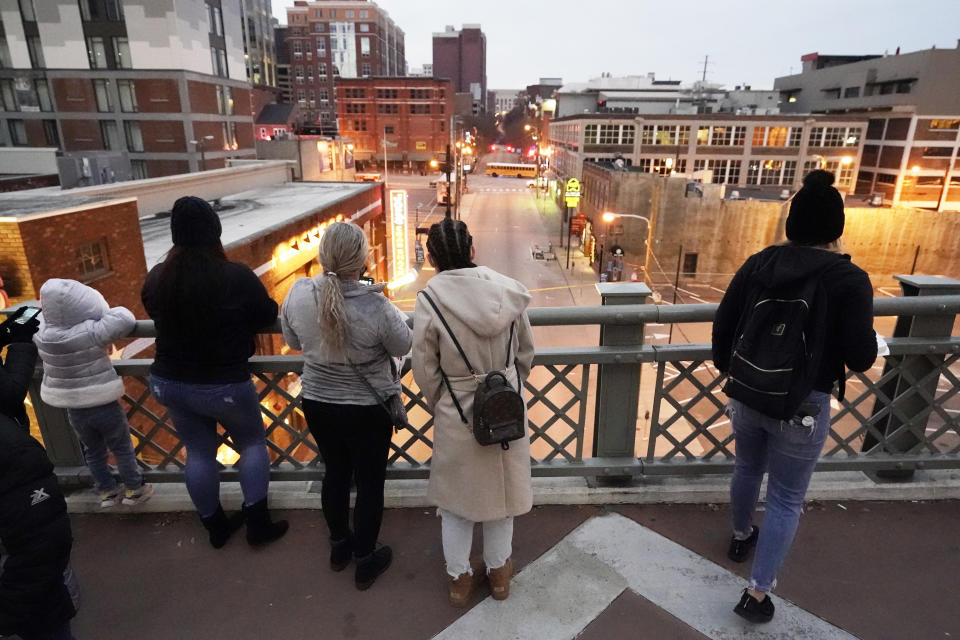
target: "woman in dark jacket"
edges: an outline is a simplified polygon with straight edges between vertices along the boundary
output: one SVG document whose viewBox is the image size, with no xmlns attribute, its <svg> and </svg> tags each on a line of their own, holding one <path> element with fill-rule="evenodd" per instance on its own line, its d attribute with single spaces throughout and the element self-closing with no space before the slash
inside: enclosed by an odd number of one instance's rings
<svg viewBox="0 0 960 640">
<path fill-rule="evenodd" d="M 826 295 L 815 299 L 825 302 L 826 309 L 810 309 L 817 326 L 806 325 L 810 336 L 823 336 L 822 356 L 810 391 L 796 416 L 786 421 L 770 416 L 732 397 L 727 406 L 735 437 L 736 463 L 731 485 L 731 508 L 733 535 L 727 556 L 737 562 L 745 561 L 752 546 L 757 546 L 749 583 L 734 611 L 752 622 L 768 622 L 775 610 L 769 594 L 776 583 L 776 574 L 791 545 L 798 523 L 807 487 L 830 430 L 830 391 L 847 367 L 855 371 L 867 371 L 877 357 L 877 341 L 873 326 L 873 290 L 867 274 L 850 261 L 850 256 L 842 253 L 840 241 L 844 225 L 843 196 L 833 187 L 834 175 L 825 171 L 814 171 L 804 178 L 804 187 L 794 196 L 786 224 L 788 242 L 768 248 L 750 257 L 734 276 L 718 308 L 713 328 L 713 357 L 718 370 L 727 374 L 741 317 L 753 304 L 756 291 L 796 291 L 806 281 L 818 277 Z M 769 474 L 763 530 L 751 524 L 765 471 Z M 766 377 L 772 374 L 770 369 L 762 369 Z"/>
<path fill-rule="evenodd" d="M 17 423 L 7 416 L 0 414 L 0 544 L 3 550 L 0 560 L 0 635 L 18 634 L 23 640 L 71 640 L 69 622 L 76 614 L 64 580 L 64 572 L 68 565 L 72 543 L 72 536 L 64 499 L 44 448 Z"/>
<path fill-rule="evenodd" d="M 38 354 L 38 350 L 31 338 L 38 331 L 39 321 L 35 316 L 25 323 L 17 322 L 27 310 L 23 306 L 7 318 L 0 326 L 0 350 L 7 346 L 6 361 L 0 361 L 0 413 L 13 419 L 25 429 L 29 429 L 29 422 L 24 403 L 33 376 Z"/>
<path fill-rule="evenodd" d="M 242 263 L 228 261 L 220 240 L 222 224 L 207 201 L 190 196 L 178 199 L 172 210 L 171 227 L 173 246 L 163 262 L 152 268 L 141 291 L 144 307 L 157 326 L 156 357 L 151 367 L 150 388 L 156 400 L 165 406 L 176 430 L 188 450 L 184 481 L 215 549 L 222 547 L 233 532 L 246 520 L 248 542 L 252 545 L 266 544 L 283 536 L 288 526 L 286 521 L 272 522 L 268 508 L 269 460 L 257 391 L 251 379 L 248 359 L 255 353 L 255 333 L 274 324 L 279 310 L 254 272 Z M 228 519 L 219 501 L 218 422 L 231 439 L 230 446 L 239 453 L 240 483 L 244 498 L 242 514 Z"/>
</svg>

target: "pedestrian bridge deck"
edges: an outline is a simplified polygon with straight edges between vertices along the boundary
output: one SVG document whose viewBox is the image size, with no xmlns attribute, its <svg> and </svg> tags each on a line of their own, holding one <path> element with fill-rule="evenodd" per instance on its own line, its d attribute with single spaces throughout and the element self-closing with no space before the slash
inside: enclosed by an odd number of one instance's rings
<svg viewBox="0 0 960 640">
<path fill-rule="evenodd" d="M 282 511 L 292 524 L 287 537 L 263 550 L 252 550 L 238 537 L 218 552 L 210 548 L 193 513 L 74 514 L 74 565 L 82 587 L 82 605 L 73 627 L 78 640 L 198 638 L 248 639 L 445 638 L 599 639 L 626 638 L 798 638 L 931 639 L 960 637 L 954 587 L 960 572 L 960 503 L 953 501 L 850 502 L 816 501 L 808 503 L 793 550 L 784 566 L 776 593 L 777 615 L 770 625 L 753 628 L 731 613 L 750 566 L 734 564 L 724 556 L 730 530 L 726 505 L 541 506 L 516 521 L 514 557 L 519 571 L 510 600 L 497 603 L 481 591 L 465 611 L 446 605 L 438 520 L 429 508 L 387 509 L 381 539 L 395 547 L 395 564 L 368 592 L 355 591 L 350 572 L 334 573 L 326 567 L 326 531 L 319 510 Z"/>
</svg>

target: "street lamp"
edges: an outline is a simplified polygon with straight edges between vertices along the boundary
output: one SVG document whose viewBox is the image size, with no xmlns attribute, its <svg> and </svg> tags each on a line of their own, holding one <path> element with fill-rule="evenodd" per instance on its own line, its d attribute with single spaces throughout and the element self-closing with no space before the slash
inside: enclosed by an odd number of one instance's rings
<svg viewBox="0 0 960 640">
<path fill-rule="evenodd" d="M 191 140 L 190 144 L 196 145 L 201 157 L 200 162 L 200 172 L 205 171 L 205 154 L 204 141 L 209 141 L 214 139 L 214 135 L 207 135 L 198 140 Z"/>
<path fill-rule="evenodd" d="M 645 221 L 650 225 L 650 219 L 644 216 L 636 214 L 629 214 L 609 212 L 603 212 L 602 217 L 603 221 L 609 223 L 613 222 L 616 218 L 631 218 L 640 219 Z"/>
</svg>

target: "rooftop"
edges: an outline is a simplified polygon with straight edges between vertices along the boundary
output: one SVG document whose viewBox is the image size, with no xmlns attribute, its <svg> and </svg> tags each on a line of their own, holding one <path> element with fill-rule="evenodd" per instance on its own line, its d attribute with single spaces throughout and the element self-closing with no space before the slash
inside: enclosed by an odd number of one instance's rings
<svg viewBox="0 0 960 640">
<path fill-rule="evenodd" d="M 293 221 L 312 215 L 367 190 L 380 188 L 376 183 L 316 182 L 312 183 L 289 183 L 242 192 L 219 199 L 223 208 L 219 213 L 223 229 L 221 239 L 225 248 L 246 243 L 252 238 L 262 236 Z M 172 245 L 168 216 L 156 216 L 140 221 L 146 262 L 148 269 L 159 262 Z"/>
<path fill-rule="evenodd" d="M 63 191 L 58 187 L 9 192 L 0 194 L 0 218 L 19 218 L 37 214 L 47 214 L 100 202 L 105 202 L 118 199 L 114 196 L 72 194 Z"/>
</svg>

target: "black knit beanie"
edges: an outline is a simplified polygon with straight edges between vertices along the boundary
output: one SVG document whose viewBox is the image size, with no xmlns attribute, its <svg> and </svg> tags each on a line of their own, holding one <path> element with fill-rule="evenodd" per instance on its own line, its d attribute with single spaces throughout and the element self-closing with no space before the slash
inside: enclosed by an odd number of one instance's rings
<svg viewBox="0 0 960 640">
<path fill-rule="evenodd" d="M 191 246 L 219 245 L 222 229 L 220 219 L 209 203 L 204 199 L 193 196 L 185 196 L 178 199 L 173 206 L 171 220 L 171 232 L 174 245 Z"/>
<path fill-rule="evenodd" d="M 794 195 L 786 223 L 786 237 L 794 243 L 808 245 L 827 244 L 836 240 L 843 234 L 845 219 L 843 197 L 833 185 L 835 179 L 834 174 L 824 170 L 814 170 L 803 179 L 804 186 Z"/>
</svg>

